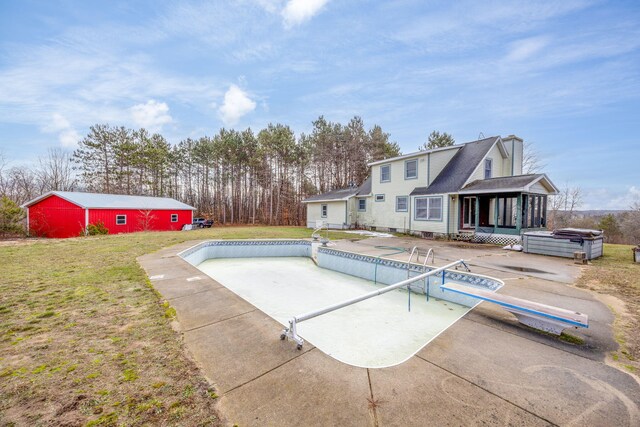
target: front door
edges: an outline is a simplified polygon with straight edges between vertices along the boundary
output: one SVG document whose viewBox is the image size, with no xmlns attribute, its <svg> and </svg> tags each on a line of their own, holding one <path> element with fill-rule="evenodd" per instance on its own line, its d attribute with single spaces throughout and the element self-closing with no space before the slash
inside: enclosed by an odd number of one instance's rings
<svg viewBox="0 0 640 427">
<path fill-rule="evenodd" d="M 462 229 L 475 229 L 476 223 L 476 197 L 463 197 L 462 222 Z"/>
</svg>

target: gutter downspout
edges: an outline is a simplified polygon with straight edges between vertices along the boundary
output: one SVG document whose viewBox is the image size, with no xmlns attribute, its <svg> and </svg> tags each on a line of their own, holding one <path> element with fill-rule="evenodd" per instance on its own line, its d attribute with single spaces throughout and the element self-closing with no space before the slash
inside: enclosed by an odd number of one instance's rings
<svg viewBox="0 0 640 427">
<path fill-rule="evenodd" d="M 26 232 L 27 236 L 30 236 L 30 221 L 29 212 L 30 208 L 28 206 L 26 209 Z"/>
<path fill-rule="evenodd" d="M 89 210 L 87 207 L 85 210 L 85 228 L 84 232 L 86 236 L 88 234 L 89 216 Z"/>
</svg>

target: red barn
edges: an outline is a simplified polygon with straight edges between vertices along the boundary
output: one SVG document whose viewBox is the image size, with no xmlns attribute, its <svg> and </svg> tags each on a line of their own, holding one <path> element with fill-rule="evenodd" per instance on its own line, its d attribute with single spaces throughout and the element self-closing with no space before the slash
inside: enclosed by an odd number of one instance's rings
<svg viewBox="0 0 640 427">
<path fill-rule="evenodd" d="M 96 224 L 100 222 L 108 229 L 110 234 L 127 233 L 146 230 L 179 230 L 186 224 L 192 224 L 194 207 L 169 198 L 74 192 L 51 191 L 22 205 L 27 209 L 27 226 L 31 235 L 59 238 L 74 237 L 82 235 L 89 224 Z"/>
</svg>

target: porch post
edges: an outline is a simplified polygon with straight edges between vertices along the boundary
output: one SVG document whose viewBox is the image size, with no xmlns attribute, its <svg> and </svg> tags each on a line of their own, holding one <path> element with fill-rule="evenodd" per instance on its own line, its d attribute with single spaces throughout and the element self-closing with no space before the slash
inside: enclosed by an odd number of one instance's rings
<svg viewBox="0 0 640 427">
<path fill-rule="evenodd" d="M 475 229 L 476 233 L 479 229 L 480 205 L 480 200 L 479 202 L 480 196 L 476 196 L 475 199 Z"/>
<path fill-rule="evenodd" d="M 494 232 L 496 231 L 499 226 L 498 222 L 500 206 L 499 201 L 499 196 L 495 194 L 494 199 L 494 221 L 493 219 L 494 227 Z"/>
<path fill-rule="evenodd" d="M 516 224 L 516 231 L 519 236 L 521 233 L 522 223 L 523 211 L 522 213 L 523 202 L 523 198 L 522 193 L 519 193 L 517 197 L 517 203 Z"/>
</svg>

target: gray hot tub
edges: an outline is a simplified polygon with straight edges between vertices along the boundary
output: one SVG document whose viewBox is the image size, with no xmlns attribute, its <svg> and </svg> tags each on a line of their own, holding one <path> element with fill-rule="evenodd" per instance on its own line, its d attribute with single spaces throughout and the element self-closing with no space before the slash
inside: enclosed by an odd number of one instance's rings
<svg viewBox="0 0 640 427">
<path fill-rule="evenodd" d="M 523 236 L 523 252 L 571 258 L 573 258 L 575 252 L 584 252 L 587 260 L 597 258 L 603 255 L 603 238 L 602 231 L 596 230 L 572 229 L 560 229 L 552 231 L 526 232 Z"/>
</svg>

